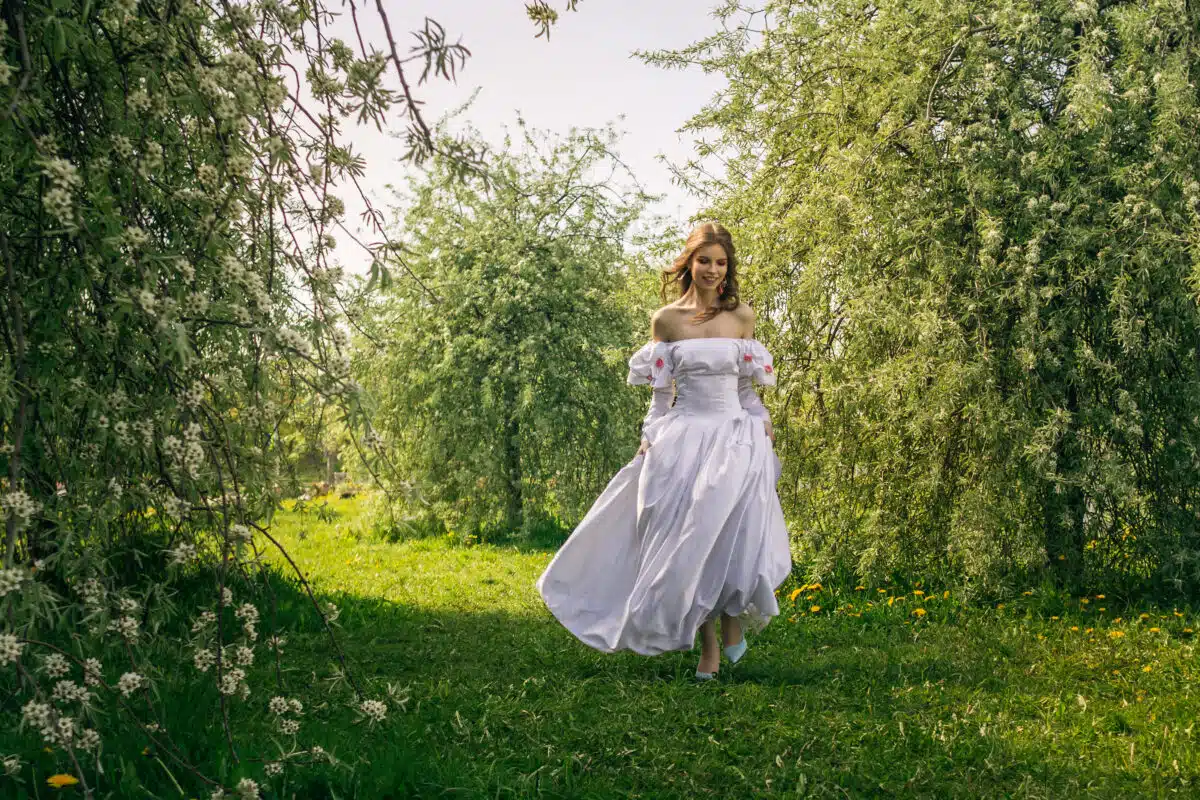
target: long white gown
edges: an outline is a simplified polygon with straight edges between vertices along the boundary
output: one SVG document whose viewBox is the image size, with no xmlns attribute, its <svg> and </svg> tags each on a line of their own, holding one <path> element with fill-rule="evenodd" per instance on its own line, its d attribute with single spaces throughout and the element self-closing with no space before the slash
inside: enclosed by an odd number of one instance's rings
<svg viewBox="0 0 1200 800">
<path fill-rule="evenodd" d="M 789 539 L 776 489 L 780 464 L 765 430 L 766 411 L 751 384 L 775 385 L 772 357 L 756 339 L 698 338 L 669 342 L 649 342 L 629 360 L 629 383 L 653 385 L 656 394 L 642 431 L 652 446 L 616 474 L 535 584 L 549 609 L 566 628 L 588 646 L 606 652 L 629 650 L 646 655 L 693 648 L 700 624 L 724 612 L 758 628 L 780 612 L 774 592 L 791 570 Z"/>
</svg>

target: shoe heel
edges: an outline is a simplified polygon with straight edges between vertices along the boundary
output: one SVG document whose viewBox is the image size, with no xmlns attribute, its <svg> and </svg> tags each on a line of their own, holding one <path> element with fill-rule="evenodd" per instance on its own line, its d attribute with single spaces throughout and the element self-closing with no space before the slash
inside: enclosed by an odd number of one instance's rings
<svg viewBox="0 0 1200 800">
<path fill-rule="evenodd" d="M 744 655 L 748 648 L 745 637 L 739 643 L 725 647 L 724 652 L 731 664 L 737 663 Z"/>
<path fill-rule="evenodd" d="M 701 682 L 710 681 L 716 678 L 717 672 L 703 672 L 699 670 L 696 670 L 695 675 L 695 679 Z"/>
</svg>

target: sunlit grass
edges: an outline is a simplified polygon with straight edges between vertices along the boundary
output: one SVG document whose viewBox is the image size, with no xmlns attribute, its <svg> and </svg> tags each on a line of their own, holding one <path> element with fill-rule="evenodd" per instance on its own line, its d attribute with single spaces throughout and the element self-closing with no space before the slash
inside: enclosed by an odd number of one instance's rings
<svg viewBox="0 0 1200 800">
<path fill-rule="evenodd" d="M 939 797 L 1105 797 L 1192 792 L 1200 765 L 1194 740 L 1193 614 L 1185 609 L 1128 608 L 1107 597 L 1061 598 L 1033 589 L 985 608 L 965 604 L 941 587 L 784 585 L 779 594 L 784 613 L 756 638 L 746 659 L 708 687 L 690 681 L 696 654 L 673 654 L 652 659 L 595 653 L 576 642 L 545 612 L 532 585 L 552 553 L 493 546 L 461 547 L 439 538 L 384 544 L 361 534 L 350 502 L 335 506 L 345 513 L 330 527 L 283 516 L 275 528 L 323 592 L 378 600 L 343 618 L 350 656 L 368 673 L 406 686 L 413 702 L 392 721 L 387 746 L 371 746 L 363 783 L 413 796 L 520 797 L 763 797 L 781 793 L 818 797 L 885 795 Z M 401 787 L 372 784 L 372 774 L 403 782 Z"/>
</svg>

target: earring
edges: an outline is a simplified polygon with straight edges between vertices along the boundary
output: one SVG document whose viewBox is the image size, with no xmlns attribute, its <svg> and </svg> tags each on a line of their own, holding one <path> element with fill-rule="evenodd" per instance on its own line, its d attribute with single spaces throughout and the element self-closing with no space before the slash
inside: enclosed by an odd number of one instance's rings
<svg viewBox="0 0 1200 800">
<path fill-rule="evenodd" d="M 719 286 L 718 291 L 719 295 L 724 295 L 726 288 L 726 281 L 723 280 Z"/>
</svg>

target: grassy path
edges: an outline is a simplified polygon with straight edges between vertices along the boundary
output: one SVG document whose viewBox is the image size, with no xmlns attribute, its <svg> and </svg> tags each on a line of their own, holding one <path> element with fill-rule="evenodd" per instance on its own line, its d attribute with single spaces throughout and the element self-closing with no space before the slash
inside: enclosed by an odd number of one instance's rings
<svg viewBox="0 0 1200 800">
<path fill-rule="evenodd" d="M 583 647 L 551 619 L 532 586 L 551 553 L 507 547 L 464 548 L 433 540 L 389 544 L 357 535 L 353 503 L 341 503 L 345 516 L 329 526 L 284 513 L 274 528 L 321 591 L 338 602 L 348 657 L 378 685 L 391 683 L 410 698 L 360 754 L 371 763 L 356 769 L 352 791 L 362 797 L 892 797 L 1065 797 L 1194 796 L 1200 776 L 1191 614 L 1173 609 L 1132 611 L 1102 597 L 1060 602 L 1031 593 L 995 609 L 965 608 L 939 590 L 899 597 L 877 587 L 807 588 L 791 600 L 792 585 L 780 594 L 786 612 L 753 641 L 747 659 L 709 686 L 689 681 L 697 655 L 682 653 L 647 659 L 629 654 L 605 656 Z"/>
</svg>

